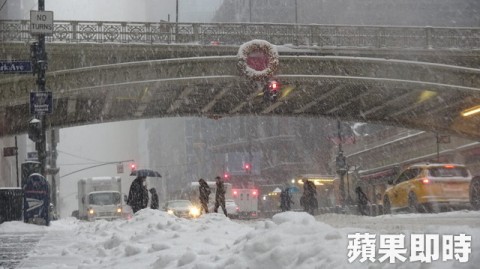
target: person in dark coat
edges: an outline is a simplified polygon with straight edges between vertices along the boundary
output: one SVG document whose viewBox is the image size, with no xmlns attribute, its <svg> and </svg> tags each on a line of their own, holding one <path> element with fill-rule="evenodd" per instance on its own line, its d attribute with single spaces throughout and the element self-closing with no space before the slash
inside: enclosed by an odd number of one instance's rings
<svg viewBox="0 0 480 269">
<path fill-rule="evenodd" d="M 199 182 L 199 198 L 201 205 L 202 210 L 206 211 L 205 212 L 205 213 L 209 213 L 208 208 L 209 197 L 210 193 L 211 193 L 210 188 L 207 183 L 202 177 L 198 182 Z"/>
<path fill-rule="evenodd" d="M 367 208 L 369 200 L 366 194 L 365 194 L 360 186 L 356 187 L 355 191 L 357 195 L 357 198 L 358 208 L 361 215 L 369 215 L 367 211 Z"/>
<path fill-rule="evenodd" d="M 288 190 L 288 188 L 283 188 L 280 194 L 281 210 L 283 211 L 281 212 L 288 211 L 291 209 L 291 205 L 293 202 L 290 194 Z"/>
<path fill-rule="evenodd" d="M 219 176 L 218 176 L 214 179 L 216 179 L 216 190 L 215 201 L 214 212 L 217 213 L 218 211 L 218 207 L 221 206 L 225 216 L 228 216 L 227 213 L 225 202 L 225 195 L 226 191 L 223 182 Z"/>
<path fill-rule="evenodd" d="M 155 188 L 152 188 L 149 190 L 151 194 L 151 198 L 150 207 L 152 209 L 159 209 L 159 198 Z"/>
<path fill-rule="evenodd" d="M 314 211 L 318 208 L 318 202 L 316 196 L 316 187 L 314 183 L 314 182 L 305 179 L 303 180 L 304 186 L 304 191 L 302 196 L 300 200 L 301 204 L 304 208 L 304 210 L 312 215 L 314 215 Z"/>
<path fill-rule="evenodd" d="M 148 194 L 148 190 L 146 186 L 146 177 L 142 176 L 138 176 L 132 183 L 130 187 L 127 203 L 132 209 L 135 214 L 138 211 L 147 207 L 149 198 Z"/>
</svg>

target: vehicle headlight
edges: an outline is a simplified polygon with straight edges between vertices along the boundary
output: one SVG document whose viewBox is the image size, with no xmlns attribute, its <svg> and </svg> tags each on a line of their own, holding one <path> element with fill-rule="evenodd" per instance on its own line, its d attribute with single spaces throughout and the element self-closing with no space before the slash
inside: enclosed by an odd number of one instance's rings
<svg viewBox="0 0 480 269">
<path fill-rule="evenodd" d="M 200 211 L 199 208 L 195 207 L 191 207 L 189 211 L 190 211 L 190 215 L 194 216 L 198 216 L 200 215 Z"/>
<path fill-rule="evenodd" d="M 174 213 L 174 211 L 170 209 L 169 210 L 168 208 L 167 213 L 173 215 Z"/>
<path fill-rule="evenodd" d="M 122 213 L 122 208 L 118 207 L 120 208 L 117 208 L 116 212 L 118 213 Z"/>
<path fill-rule="evenodd" d="M 92 208 L 91 207 L 88 211 L 89 214 L 92 215 L 95 213 L 94 209 Z"/>
</svg>

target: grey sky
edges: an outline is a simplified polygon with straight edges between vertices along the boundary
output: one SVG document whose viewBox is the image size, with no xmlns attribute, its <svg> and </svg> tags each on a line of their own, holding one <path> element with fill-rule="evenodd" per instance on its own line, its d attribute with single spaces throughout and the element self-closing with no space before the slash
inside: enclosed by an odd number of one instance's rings
<svg viewBox="0 0 480 269">
<path fill-rule="evenodd" d="M 151 22 L 163 20 L 167 21 L 170 14 L 170 21 L 175 21 L 176 7 L 176 0 L 80 0 L 45 0 L 45 9 L 54 12 L 54 20 L 111 21 L 151 21 Z M 179 22 L 208 22 L 213 17 L 214 13 L 224 0 L 178 0 L 179 6 Z M 29 11 L 37 9 L 38 0 L 8 0 L 6 7 L 0 13 L 0 18 L 13 19 L 29 19 Z M 5 0 L 0 0 L 1 4 Z"/>
</svg>

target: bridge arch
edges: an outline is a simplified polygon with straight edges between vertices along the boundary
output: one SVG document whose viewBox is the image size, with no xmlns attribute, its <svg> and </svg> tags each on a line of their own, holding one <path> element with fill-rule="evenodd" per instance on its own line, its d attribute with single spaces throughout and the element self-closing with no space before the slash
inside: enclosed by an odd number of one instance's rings
<svg viewBox="0 0 480 269">
<path fill-rule="evenodd" d="M 442 131 L 473 138 L 479 138 L 478 121 L 475 117 L 463 118 L 459 116 L 463 109 L 476 105 L 480 99 L 480 90 L 475 86 L 480 85 L 480 69 L 429 63 L 389 59 L 331 56 L 280 56 L 280 68 L 278 77 L 289 90 L 274 103 L 264 102 L 260 90 L 246 79 L 239 76 L 236 56 L 215 56 L 144 61 L 106 65 L 50 72 L 47 77 L 47 86 L 54 94 L 54 114 L 48 118 L 52 126 L 62 127 L 90 123 L 145 118 L 180 116 L 225 116 L 245 114 L 256 114 L 294 116 L 318 116 L 402 126 L 407 128 Z M 31 116 L 28 112 L 28 97 L 35 84 L 33 77 L 11 77 L 0 81 L 3 98 L 0 102 L 1 135 L 25 132 L 27 123 Z"/>
</svg>

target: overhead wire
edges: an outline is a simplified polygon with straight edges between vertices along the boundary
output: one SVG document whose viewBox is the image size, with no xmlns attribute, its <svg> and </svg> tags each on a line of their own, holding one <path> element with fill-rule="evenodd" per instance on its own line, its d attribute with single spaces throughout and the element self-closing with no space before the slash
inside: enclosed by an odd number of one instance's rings
<svg viewBox="0 0 480 269">
<path fill-rule="evenodd" d="M 0 12 L 1 12 L 8 0 L 5 0 L 1 7 L 0 8 Z"/>
<path fill-rule="evenodd" d="M 87 157 L 82 156 L 71 153 L 70 153 L 60 150 L 57 149 L 57 151 L 66 155 L 67 155 L 81 159 L 91 161 L 97 163 L 105 163 L 105 161 L 101 161 L 92 159 Z"/>
</svg>

